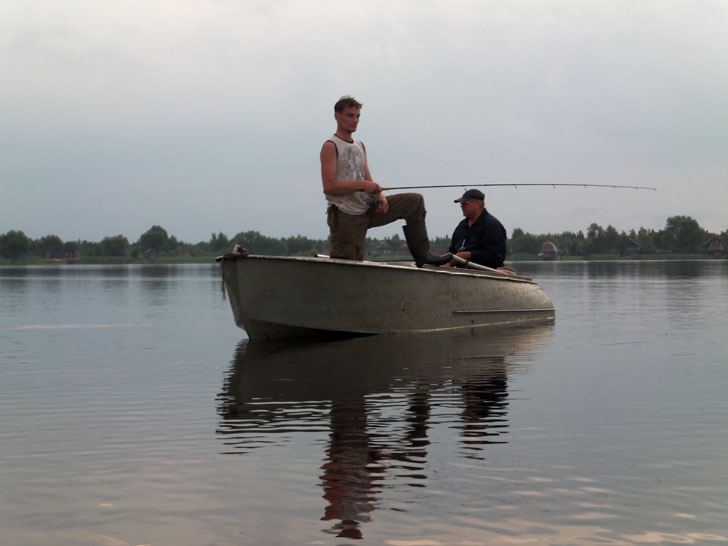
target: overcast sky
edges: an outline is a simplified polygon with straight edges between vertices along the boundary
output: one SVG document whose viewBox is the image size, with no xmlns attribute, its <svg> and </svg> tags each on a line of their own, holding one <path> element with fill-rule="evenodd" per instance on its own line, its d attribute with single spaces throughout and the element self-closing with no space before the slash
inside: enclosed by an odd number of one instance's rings
<svg viewBox="0 0 728 546">
<path fill-rule="evenodd" d="M 121 234 L 133 242 L 155 223 L 182 241 L 196 243 L 222 230 L 229 237 L 247 229 L 278 237 L 298 234 L 321 239 L 327 236 L 318 151 L 334 129 L 333 103 L 347 93 L 364 103 L 357 137 L 365 143 L 374 180 L 385 186 L 542 182 L 640 185 L 658 187 L 658 192 L 591 188 L 484 188 L 487 208 L 511 231 L 517 227 L 533 233 L 585 230 L 592 221 L 621 230 L 643 227 L 662 229 L 668 216 L 689 215 L 710 231 L 728 230 L 728 2 L 724 0 L 610 0 L 532 1 L 402 0 L 347 2 L 320 0 L 116 0 L 2 0 L 0 10 L 0 234 L 16 228 L 34 239 L 52 233 L 66 240 L 91 240 Z M 461 215 L 454 200 L 464 189 L 424 189 L 430 235 L 449 235 Z M 372 230 L 374 237 L 401 233 L 400 224 Z"/>
</svg>

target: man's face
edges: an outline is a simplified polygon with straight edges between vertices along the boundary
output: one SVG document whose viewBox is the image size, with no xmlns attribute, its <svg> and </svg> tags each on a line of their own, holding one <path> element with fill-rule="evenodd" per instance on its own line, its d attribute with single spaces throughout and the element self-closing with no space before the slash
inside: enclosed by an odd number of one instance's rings
<svg viewBox="0 0 728 546">
<path fill-rule="evenodd" d="M 470 212 L 471 206 L 475 202 L 471 199 L 460 203 L 461 211 L 462 209 L 463 216 L 468 217 Z"/>
<path fill-rule="evenodd" d="M 482 210 L 484 203 L 475 199 L 471 199 L 460 203 L 461 209 L 464 217 L 471 219 L 477 218 Z"/>
<path fill-rule="evenodd" d="M 356 131 L 360 117 L 360 108 L 347 107 L 340 113 L 335 113 L 335 118 L 339 128 L 347 132 L 352 133 Z"/>
</svg>

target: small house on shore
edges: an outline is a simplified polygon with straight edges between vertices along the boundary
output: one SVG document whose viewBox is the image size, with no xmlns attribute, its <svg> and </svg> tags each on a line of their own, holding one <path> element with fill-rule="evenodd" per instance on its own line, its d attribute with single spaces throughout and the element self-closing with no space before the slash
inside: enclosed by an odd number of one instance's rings
<svg viewBox="0 0 728 546">
<path fill-rule="evenodd" d="M 715 257 L 721 257 L 724 253 L 724 249 L 722 243 L 718 237 L 713 237 L 701 246 L 707 247 L 708 255 Z"/>
<path fill-rule="evenodd" d="M 559 253 L 557 248 L 555 244 L 547 240 L 542 246 L 541 250 L 538 255 L 542 257 L 543 260 L 552 261 L 559 261 Z"/>
<path fill-rule="evenodd" d="M 370 256 L 391 255 L 394 251 L 394 247 L 385 241 L 381 241 L 374 247 L 369 250 L 367 254 Z"/>
<path fill-rule="evenodd" d="M 66 242 L 51 250 L 47 255 L 48 259 L 58 260 L 77 261 L 79 257 L 78 252 L 78 245 L 73 242 Z"/>
<path fill-rule="evenodd" d="M 631 238 L 625 236 L 624 243 L 624 251 L 627 256 L 631 257 L 640 254 L 641 250 L 641 245 Z"/>
</svg>

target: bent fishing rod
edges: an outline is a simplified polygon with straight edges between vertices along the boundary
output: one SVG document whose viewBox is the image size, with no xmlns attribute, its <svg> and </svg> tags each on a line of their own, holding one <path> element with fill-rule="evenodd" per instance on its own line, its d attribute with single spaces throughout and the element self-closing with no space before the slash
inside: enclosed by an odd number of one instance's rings
<svg viewBox="0 0 728 546">
<path fill-rule="evenodd" d="M 436 188 L 456 188 L 479 187 L 486 187 L 509 186 L 517 188 L 520 186 L 550 186 L 555 187 L 559 186 L 578 187 L 597 187 L 619 189 L 625 189 L 646 190 L 657 191 L 657 188 L 653 187 L 604 184 L 574 183 L 487 183 L 485 184 L 459 184 L 437 185 L 408 186 L 390 187 L 381 187 L 381 190 L 427 189 Z"/>
</svg>

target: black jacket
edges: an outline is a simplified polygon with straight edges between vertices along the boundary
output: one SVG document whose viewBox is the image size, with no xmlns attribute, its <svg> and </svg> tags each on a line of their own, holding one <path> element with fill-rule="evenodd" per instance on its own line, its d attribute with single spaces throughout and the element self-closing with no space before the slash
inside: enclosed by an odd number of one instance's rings
<svg viewBox="0 0 728 546">
<path fill-rule="evenodd" d="M 470 261 L 489 267 L 494 268 L 503 266 L 506 255 L 506 243 L 507 235 L 504 227 L 498 220 L 484 209 L 476 221 L 469 227 L 467 218 L 462 220 L 454 230 L 449 251 L 453 253 L 464 251 L 472 252 Z"/>
</svg>

